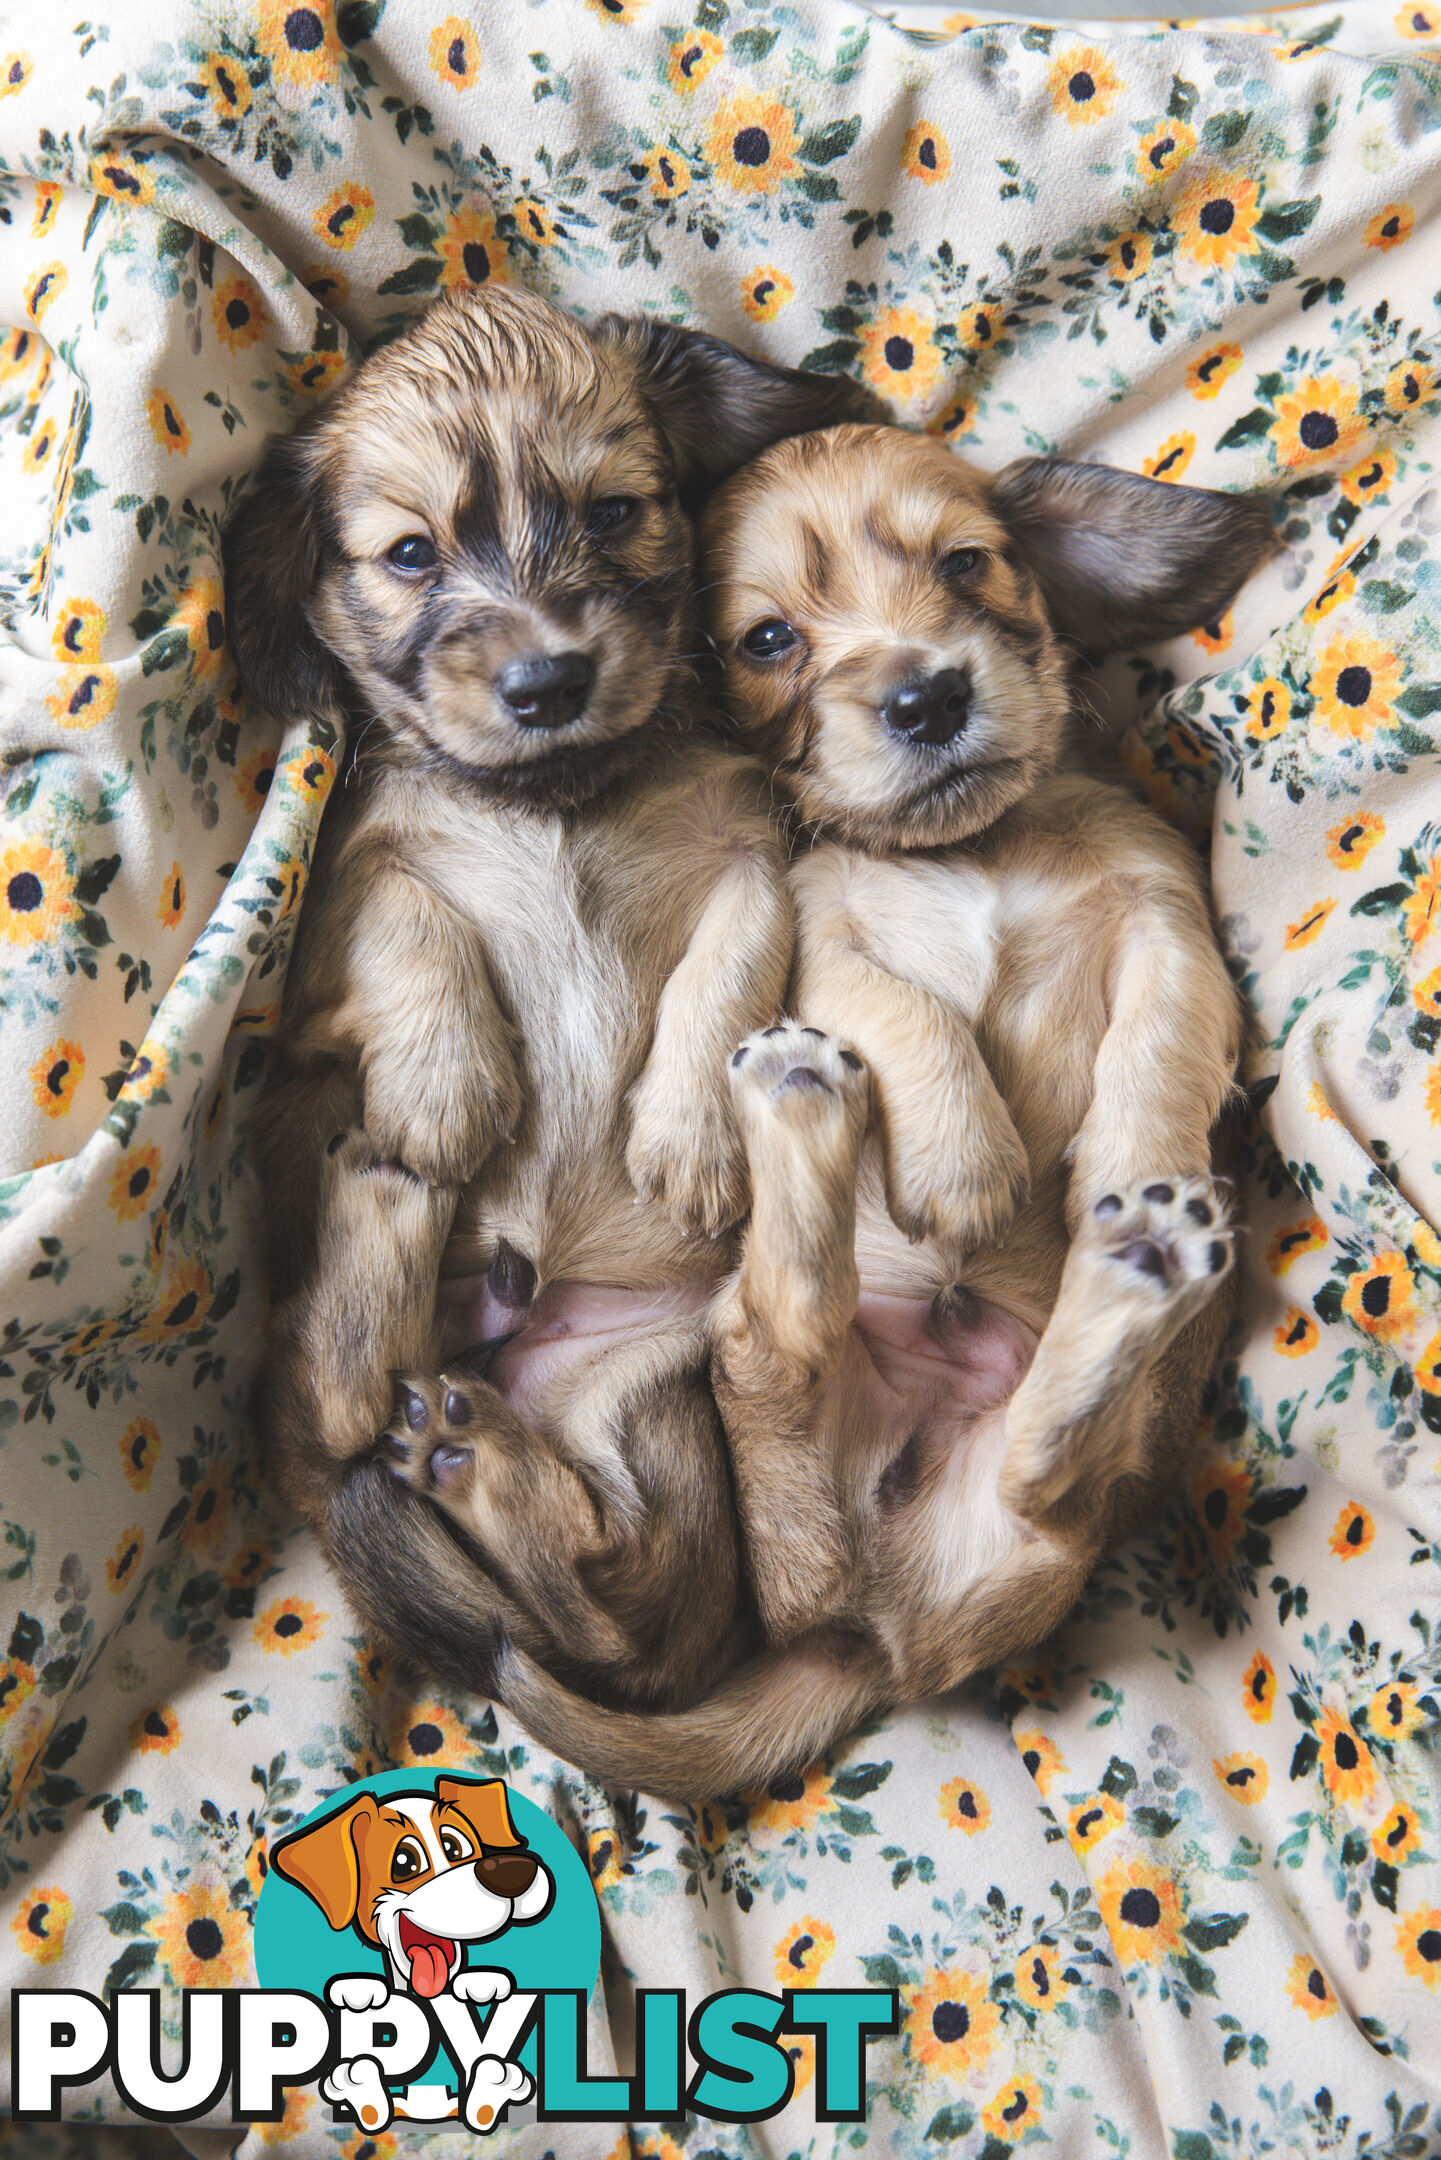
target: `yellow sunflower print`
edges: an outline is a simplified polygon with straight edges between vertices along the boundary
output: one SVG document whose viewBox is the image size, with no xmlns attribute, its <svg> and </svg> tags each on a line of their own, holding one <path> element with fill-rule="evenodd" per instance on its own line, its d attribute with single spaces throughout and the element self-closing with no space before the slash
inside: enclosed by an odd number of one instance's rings
<svg viewBox="0 0 1441 2160">
<path fill-rule="evenodd" d="M 52 635 L 52 647 L 58 659 L 73 662 L 97 660 L 100 656 L 100 646 L 108 626 L 107 612 L 97 603 L 87 598 L 74 598 L 64 603 Z"/>
<path fill-rule="evenodd" d="M 600 1893 L 625 1879 L 621 1861 L 621 1849 L 614 1831 L 608 1828 L 591 1832 L 588 1840 L 587 1863 L 595 1889 Z"/>
<path fill-rule="evenodd" d="M 155 440 L 170 453 L 187 454 L 191 444 L 191 433 L 176 402 L 167 390 L 156 388 L 146 402 L 146 413 Z"/>
<path fill-rule="evenodd" d="M 368 189 L 356 183 L 348 183 L 336 189 L 315 211 L 312 220 L 313 230 L 326 245 L 339 251 L 349 250 L 373 221 L 375 213 L 374 197 Z"/>
<path fill-rule="evenodd" d="M 823 1764 L 812 1765 L 804 1774 L 791 1773 L 774 1780 L 761 1791 L 747 1795 L 752 1830 L 763 1829 L 784 1833 L 808 1830 L 831 1805 L 831 1783 Z"/>
<path fill-rule="evenodd" d="M 24 470 L 31 475 L 38 473 L 48 461 L 56 442 L 59 424 L 53 419 L 46 419 L 30 436 L 22 452 L 21 463 Z"/>
<path fill-rule="evenodd" d="M 540 249 L 547 249 L 555 245 L 560 236 L 553 219 L 542 203 L 529 198 L 520 198 L 512 205 L 512 213 L 520 236 Z"/>
<path fill-rule="evenodd" d="M 436 1764 L 453 1767 L 466 1761 L 473 1750 L 469 1735 L 458 1717 L 440 1702 L 429 1700 L 401 1704 L 386 1721 L 387 1750 L 399 1766 L 422 1766 Z"/>
<path fill-rule="evenodd" d="M 217 335 L 223 345 L 232 352 L 243 352 L 263 335 L 267 318 L 265 305 L 259 290 L 248 277 L 238 273 L 217 284 L 212 297 L 211 308 L 212 321 Z"/>
<path fill-rule="evenodd" d="M 1097 1901 L 1122 1967 L 1158 1960 L 1179 1948 L 1183 1915 L 1181 1892 L 1173 1879 L 1144 1859 L 1137 1858 L 1112 1868 L 1097 1886 Z"/>
<path fill-rule="evenodd" d="M 989 1999 L 984 1979 L 961 1968 L 931 1971 L 922 1984 L 903 1987 L 905 2040 L 912 2060 L 920 2064 L 928 2076 L 958 2082 L 969 2078 L 993 2051 L 1000 2012 Z"/>
<path fill-rule="evenodd" d="M 1397 474 L 1397 459 L 1388 451 L 1374 451 L 1341 476 L 1340 485 L 1343 496 L 1359 507 L 1370 501 L 1384 501 Z"/>
<path fill-rule="evenodd" d="M 1253 1490 L 1252 1478 L 1244 1466 L 1221 1458 L 1204 1465 L 1194 1483 L 1194 1500 L 1209 1547 L 1219 1562 L 1226 1562 L 1244 1525 Z"/>
<path fill-rule="evenodd" d="M 1154 454 L 1142 460 L 1142 471 L 1149 477 L 1163 481 L 1176 480 L 1185 472 L 1194 454 L 1196 443 L 1195 436 L 1187 431 L 1171 435 Z"/>
<path fill-rule="evenodd" d="M 1384 1251 L 1376 1255 L 1370 1264 L 1350 1276 L 1342 1297 L 1342 1309 L 1355 1325 L 1378 1340 L 1389 1342 L 1404 1334 L 1415 1321 L 1414 1278 L 1401 1252 Z"/>
<path fill-rule="evenodd" d="M 137 1416 L 129 1422 L 120 1436 L 119 1449 L 122 1471 L 131 1489 L 141 1494 L 148 1490 L 156 1463 L 162 1451 L 162 1439 L 157 1425 L 147 1417 Z"/>
<path fill-rule="evenodd" d="M 880 393 L 907 403 L 927 396 L 940 374 L 941 356 L 933 335 L 933 323 L 910 308 L 890 306 L 862 330 L 860 342 L 865 377 Z"/>
<path fill-rule="evenodd" d="M 1121 1803 L 1110 1793 L 1100 1792 L 1070 1808 L 1068 1826 L 1071 1839 L 1078 1851 L 1087 1853 L 1114 1831 L 1124 1825 L 1125 1817 Z"/>
<path fill-rule="evenodd" d="M 1249 716 L 1246 726 L 1247 736 L 1253 740 L 1271 741 L 1283 734 L 1291 719 L 1292 699 L 1289 687 L 1279 679 L 1267 678 L 1252 688 L 1245 699 Z"/>
<path fill-rule="evenodd" d="M 324 85 L 339 68 L 343 56 L 335 22 L 334 0 L 258 0 L 259 42 L 270 63 L 272 81 L 298 89 L 313 89 Z"/>
<path fill-rule="evenodd" d="M 1364 741 L 1378 728 L 1395 727 L 1394 701 L 1402 683 L 1403 667 L 1396 654 L 1376 639 L 1364 633 L 1335 638 L 1325 649 L 1311 683 L 1319 723 L 1334 734 Z"/>
<path fill-rule="evenodd" d="M 1015 1984 L 1017 1995 L 1034 2010 L 1045 2011 L 1055 2008 L 1070 1993 L 1070 1982 L 1065 1978 L 1062 1953 L 1056 1945 L 1043 1942 L 1032 1946 L 1018 1956 L 1015 1968 Z"/>
<path fill-rule="evenodd" d="M 83 731 L 101 724 L 113 710 L 118 692 L 118 680 L 113 670 L 98 661 L 87 665 L 66 670 L 60 677 L 56 688 L 46 699 L 47 707 L 58 725 L 66 730 Z"/>
<path fill-rule="evenodd" d="M 1337 2009 L 1337 2000 L 1321 1969 L 1307 1953 L 1300 1953 L 1294 1958 L 1287 1977 L 1287 1995 L 1293 2005 L 1304 2012 L 1313 2021 L 1334 2015 Z"/>
<path fill-rule="evenodd" d="M 705 79 L 724 56 L 723 41 L 712 32 L 702 30 L 686 36 L 671 46 L 667 69 L 667 78 L 672 91 L 679 95 L 691 93 Z"/>
<path fill-rule="evenodd" d="M 1284 946 L 1289 951 L 1301 949 L 1315 942 L 1319 937 L 1336 905 L 1335 898 L 1326 898 L 1315 903 L 1300 916 L 1297 921 L 1286 926 Z"/>
<path fill-rule="evenodd" d="M 0 938 L 16 946 L 41 944 L 73 919 L 75 880 L 60 854 L 40 840 L 20 840 L 0 850 Z"/>
<path fill-rule="evenodd" d="M 432 70 L 439 79 L 455 90 L 462 91 L 471 87 L 477 78 L 481 62 L 481 45 L 473 27 L 458 16 L 451 16 L 433 30 L 429 42 L 429 61 Z"/>
<path fill-rule="evenodd" d="M 1434 393 L 1437 380 L 1436 369 L 1428 362 L 1418 357 L 1398 364 L 1391 370 L 1384 387 L 1384 397 L 1388 410 L 1399 417 L 1428 402 Z"/>
<path fill-rule="evenodd" d="M 1378 814 L 1361 811 L 1328 831 L 1326 836 L 1326 852 L 1332 863 L 1342 870 L 1358 868 L 1373 848 L 1385 839 L 1386 829 L 1384 821 Z"/>
<path fill-rule="evenodd" d="M 1205 651 L 1211 653 L 1219 653 L 1228 649 L 1234 639 L 1234 611 L 1228 611 L 1217 621 L 1203 625 L 1192 634 L 1193 641 Z"/>
<path fill-rule="evenodd" d="M 36 1682 L 34 1669 L 24 1662 L 7 1657 L 0 1659 L 0 1724 L 4 1724 L 34 1692 Z"/>
<path fill-rule="evenodd" d="M 1441 6 L 1436 5 L 1434 0 L 1409 0 L 1393 17 L 1393 25 L 1400 35 L 1409 39 L 1423 40 L 1441 36 Z"/>
<path fill-rule="evenodd" d="M 1421 1706 L 1417 1684 L 1413 1681 L 1400 1680 L 1392 1682 L 1375 1693 L 1367 1707 L 1367 1721 L 1372 1731 L 1384 1738 L 1392 1740 L 1404 1738 L 1427 1724 L 1428 1714 Z"/>
<path fill-rule="evenodd" d="M 1173 221 L 1180 253 L 1187 259 L 1207 268 L 1226 269 L 1251 248 L 1255 224 L 1260 214 L 1258 185 L 1240 173 L 1198 175 L 1187 182 L 1176 199 Z"/>
<path fill-rule="evenodd" d="M 1203 401 L 1215 398 L 1225 383 L 1240 367 L 1243 355 L 1239 345 L 1222 344 L 1208 349 L 1189 365 L 1187 372 L 1187 387 L 1192 395 Z"/>
<path fill-rule="evenodd" d="M 991 1819 L 990 1803 L 981 1788 L 967 1778 L 959 1776 L 947 1781 L 941 1788 L 938 1802 L 941 1818 L 949 1826 L 973 1836 L 985 1830 Z"/>
<path fill-rule="evenodd" d="M 17 94 L 26 87 L 32 77 L 34 63 L 31 55 L 24 51 L 10 51 L 0 61 L 0 100 Z"/>
<path fill-rule="evenodd" d="M 1365 244 L 1370 248 L 1384 252 L 1402 244 L 1411 236 L 1415 221 L 1414 212 L 1408 204 L 1393 204 L 1387 206 L 1369 221 L 1365 233 Z"/>
<path fill-rule="evenodd" d="M 296 1597 L 288 1597 L 271 1604 L 255 1621 L 252 1628 L 252 1637 L 266 1652 L 276 1652 L 288 1659 L 316 1643 L 331 1616 L 307 1601 Z"/>
<path fill-rule="evenodd" d="M 148 1922 L 148 1931 L 158 1943 L 161 1960 L 175 1988 L 233 1987 L 242 1984 L 251 1974 L 251 1924 L 245 1912 L 233 1908 L 224 1890 L 202 1884 L 185 1887 L 168 1897 L 161 1913 Z"/>
<path fill-rule="evenodd" d="M 68 272 L 63 264 L 57 261 L 42 265 L 31 273 L 24 286 L 25 307 L 32 320 L 38 324 L 49 307 L 68 284 Z"/>
<path fill-rule="evenodd" d="M 1319 1340 L 1319 1329 L 1314 1317 L 1292 1306 L 1273 1333 L 1273 1346 L 1280 1355 L 1294 1359 L 1308 1355 L 1316 1346 Z"/>
<path fill-rule="evenodd" d="M 1376 1783 L 1375 1766 L 1369 1750 L 1344 1713 L 1330 1704 L 1323 1704 L 1316 1735 L 1319 1747 L 1321 1773 L 1327 1789 L 1334 1799 L 1346 1805 L 1364 1804 L 1370 1798 Z"/>
<path fill-rule="evenodd" d="M 1331 376 L 1306 378 L 1295 392 L 1275 399 L 1275 417 L 1270 440 L 1280 463 L 1289 469 L 1324 459 L 1328 461 L 1350 456 L 1366 433 L 1367 421 L 1358 408 L 1358 386 L 1344 383 Z"/>
<path fill-rule="evenodd" d="M 1053 61 L 1048 78 L 1053 112 L 1064 117 L 1071 126 L 1089 126 L 1109 114 L 1125 85 L 1098 47 L 1070 47 Z"/>
<path fill-rule="evenodd" d="M 664 201 L 673 200 L 689 192 L 691 181 L 691 170 L 685 159 L 667 145 L 656 143 L 646 152 L 640 162 L 650 182 L 650 192 L 654 199 Z"/>
<path fill-rule="evenodd" d="M 1013 2144 L 1027 2136 L 1031 2129 L 1039 2126 L 1043 2108 L 1043 2096 L 1035 2079 L 1027 2074 L 1012 2077 L 982 2110 L 982 2124 L 990 2138 L 1005 2144 Z"/>
<path fill-rule="evenodd" d="M 1403 1803 L 1396 1803 L 1372 1836 L 1371 1847 L 1376 1858 L 1394 1865 L 1404 1861 L 1418 1847 L 1420 1840 L 1420 1824 L 1415 1812 Z"/>
<path fill-rule="evenodd" d="M 45 1886 L 26 1892 L 11 1922 L 11 1930 L 20 1949 L 38 1964 L 49 1965 L 61 1956 L 68 1927 L 73 1917 L 73 1904 L 64 1891 L 54 1886 Z"/>
<path fill-rule="evenodd" d="M 252 86 L 242 66 L 228 53 L 212 52 L 198 70 L 198 80 L 210 100 L 216 119 L 221 123 L 243 117 L 250 109 L 252 102 Z"/>
<path fill-rule="evenodd" d="M 793 110 L 780 100 L 760 93 L 740 93 L 721 101 L 711 121 L 706 138 L 706 156 L 718 179 L 743 194 L 770 193 L 798 170 L 796 155 L 800 143 Z"/>
<path fill-rule="evenodd" d="M 1212 1760 L 1214 1773 L 1233 1799 L 1246 1806 L 1254 1805 L 1264 1798 L 1269 1784 L 1269 1768 L 1261 1757 L 1248 1753 L 1234 1753 L 1224 1758 Z"/>
<path fill-rule="evenodd" d="M 956 328 L 957 341 L 964 350 L 975 352 L 983 350 L 995 342 L 1003 327 L 1002 310 L 993 303 L 978 303 L 963 311 L 957 319 Z"/>
<path fill-rule="evenodd" d="M 105 1565 L 107 1579 L 111 1591 L 118 1593 L 131 1587 L 138 1572 L 145 1548 L 145 1535 L 141 1526 L 132 1524 L 122 1533 Z"/>
<path fill-rule="evenodd" d="M 129 1745 L 138 1752 L 170 1755 L 179 1744 L 181 1737 L 179 1722 L 173 1709 L 167 1703 L 153 1706 L 132 1722 L 129 1731 Z"/>
<path fill-rule="evenodd" d="M 91 1357 L 114 1337 L 118 1331 L 116 1323 L 105 1320 L 87 1322 L 61 1347 L 60 1356 L 80 1362 Z"/>
<path fill-rule="evenodd" d="M 121 1222 L 135 1220 L 146 1211 L 158 1194 L 161 1159 L 160 1150 L 152 1145 L 135 1148 L 121 1156 L 109 1180 L 109 1204 Z"/>
<path fill-rule="evenodd" d="M 1416 981 L 1412 989 L 1412 999 L 1418 1008 L 1432 1018 L 1441 1018 L 1441 967 L 1437 967 Z"/>
<path fill-rule="evenodd" d="M 1441 857 L 1434 857 L 1416 877 L 1411 894 L 1402 905 L 1403 922 L 1408 942 L 1415 947 L 1426 941 L 1435 923 L 1438 905 L 1441 901 Z"/>
<path fill-rule="evenodd" d="M 156 919 L 166 928 L 176 928 L 182 919 L 185 911 L 185 883 L 182 868 L 178 862 L 173 862 L 162 887 Z"/>
<path fill-rule="evenodd" d="M 90 185 L 96 193 L 124 203 L 145 207 L 154 201 L 155 183 L 147 163 L 137 157 L 112 153 L 92 163 L 88 176 Z"/>
<path fill-rule="evenodd" d="M 1110 282 L 1121 285 L 1132 282 L 1150 268 L 1153 257 L 1153 245 L 1150 235 L 1136 229 L 1109 243 L 1104 252 L 1104 258 Z"/>
<path fill-rule="evenodd" d="M 57 1118 L 68 1114 L 85 1069 L 83 1049 L 71 1039 L 60 1039 L 50 1045 L 30 1069 L 33 1102 L 49 1117 Z"/>
<path fill-rule="evenodd" d="M 202 1326 L 215 1296 L 210 1273 L 200 1261 L 187 1258 L 179 1264 L 152 1311 L 139 1331 L 139 1341 L 162 1343 Z"/>
<path fill-rule="evenodd" d="M 1421 1979 L 1429 1990 L 1441 1989 L 1441 1908 L 1433 1907 L 1416 1911 L 1404 1916 L 1395 1931 L 1395 1941 L 1407 1975 Z"/>
<path fill-rule="evenodd" d="M 1014 1733 L 1015 1743 L 1021 1754 L 1023 1763 L 1043 1796 L 1047 1796 L 1056 1777 L 1064 1773 L 1067 1766 L 1055 1744 L 1039 1728 Z"/>
<path fill-rule="evenodd" d="M 1374 1521 L 1367 1509 L 1359 1503 L 1351 1502 L 1342 1509 L 1332 1530 L 1329 1541 L 1329 1550 L 1343 1562 L 1366 1552 L 1374 1541 L 1375 1531 Z"/>
<path fill-rule="evenodd" d="M 1355 574 L 1347 568 L 1335 572 L 1303 610 L 1304 621 L 1317 623 L 1337 608 L 1355 596 Z"/>
<path fill-rule="evenodd" d="M 791 279 L 774 265 L 766 265 L 748 275 L 742 282 L 741 302 L 744 313 L 754 322 L 773 321 L 794 296 L 795 287 Z"/>
<path fill-rule="evenodd" d="M 951 156 L 946 136 L 926 120 L 916 122 L 907 132 L 902 147 L 902 165 L 908 176 L 930 187 L 945 180 L 951 172 Z"/>
<path fill-rule="evenodd" d="M 836 1941 L 834 1930 L 826 1923 L 807 1916 L 792 1926 L 775 1947 L 774 1969 L 778 1987 L 782 1989 L 813 1987 L 835 1951 Z"/>
<path fill-rule="evenodd" d="M 1157 123 L 1142 136 L 1135 153 L 1137 165 L 1144 179 L 1163 178 L 1176 170 L 1195 149 L 1197 140 L 1194 132 L 1185 121 L 1167 118 Z"/>
<path fill-rule="evenodd" d="M 450 215 L 438 245 L 442 266 L 440 281 L 444 290 L 482 285 L 504 277 L 505 256 L 503 245 L 497 238 L 493 216 L 488 207 L 467 207 Z"/>
<path fill-rule="evenodd" d="M 1272 1662 L 1264 1652 L 1257 1651 L 1253 1656 L 1243 1677 L 1243 1702 L 1248 1715 L 1254 1723 L 1265 1724 L 1271 1722 L 1276 1692 L 1275 1670 Z"/>
</svg>

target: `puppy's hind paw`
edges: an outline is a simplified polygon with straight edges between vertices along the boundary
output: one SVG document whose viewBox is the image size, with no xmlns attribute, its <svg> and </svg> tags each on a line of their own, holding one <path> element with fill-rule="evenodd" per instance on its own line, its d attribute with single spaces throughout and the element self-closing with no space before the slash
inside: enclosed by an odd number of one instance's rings
<svg viewBox="0 0 1441 2160">
<path fill-rule="evenodd" d="M 322 2094 L 337 2107 L 348 2109 L 364 2132 L 375 2137 L 387 2128 L 392 2118 L 392 2099 L 382 2079 L 379 2063 L 371 2056 L 364 2056 L 339 2064 L 322 2080 Z"/>
<path fill-rule="evenodd" d="M 475 1383 L 445 1375 L 409 1373 L 397 1376 L 394 1413 L 378 1442 L 379 1452 L 394 1475 L 417 1491 L 443 1498 L 455 1496 L 468 1487 L 473 1470 L 479 1400 Z"/>
<path fill-rule="evenodd" d="M 783 1022 L 745 1038 L 730 1060 L 730 1082 L 739 1117 L 751 1127 L 758 1118 L 802 1126 L 834 1126 L 858 1132 L 865 1126 L 869 1104 L 869 1075 L 861 1056 L 821 1031 L 792 1022 Z"/>
<path fill-rule="evenodd" d="M 1160 1175 L 1117 1188 L 1098 1199 L 1076 1242 L 1084 1241 L 1117 1272 L 1110 1279 L 1142 1295 L 1171 1298 L 1203 1293 L 1225 1276 L 1233 1263 L 1234 1237 L 1224 1200 L 1207 1178 Z"/>
<path fill-rule="evenodd" d="M 519 2065 L 503 2061 L 499 2057 L 481 2055 L 475 2062 L 466 2085 L 462 2114 L 467 2127 L 482 2133 L 489 2132 L 499 2123 L 510 2106 L 527 2100 L 535 2089 L 532 2079 Z"/>
</svg>

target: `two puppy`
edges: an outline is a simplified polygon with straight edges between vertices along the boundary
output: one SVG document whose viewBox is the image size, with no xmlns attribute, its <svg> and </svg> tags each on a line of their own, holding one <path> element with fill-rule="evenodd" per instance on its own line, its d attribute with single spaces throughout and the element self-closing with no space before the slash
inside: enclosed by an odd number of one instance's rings
<svg viewBox="0 0 1441 2160">
<path fill-rule="evenodd" d="M 613 1780 L 695 1795 L 763 1779 L 882 1702 L 946 1687 L 1050 1629 L 1106 1542 L 1147 1506 L 1188 1435 L 1220 1330 L 1231 1239 L 1209 1177 L 1209 1133 L 1230 1082 L 1239 1022 L 1189 851 L 1125 794 L 1079 770 L 1068 742 L 1067 644 L 1125 643 L 1211 618 L 1271 543 L 1257 506 L 1090 468 L 1027 463 L 990 485 L 937 445 L 878 428 L 783 440 L 718 495 L 707 517 L 707 575 L 733 715 L 808 833 L 787 889 L 754 766 L 679 722 L 687 546 L 673 487 L 704 488 L 764 443 L 833 417 L 839 392 L 678 334 L 605 323 L 589 334 L 535 302 L 496 293 L 440 311 L 367 367 L 308 435 L 276 452 L 235 550 L 242 662 L 269 704 L 367 716 L 326 837 L 287 997 L 287 1065 L 271 1093 L 266 1163 L 284 1297 L 270 1375 L 276 1467 L 373 1627 L 446 1678 L 497 1691 L 549 1745 Z M 624 1714 L 693 1697 L 735 1649 L 742 1599 L 716 1402 L 724 1418 L 763 1653 L 683 1716 Z M 706 1314 L 733 1250 L 715 1239 L 751 1199 L 739 1268 Z M 438 1373 L 437 1266 L 454 1346 L 474 1353 Z M 260 624 L 280 612 L 291 630 L 268 683 Z M 404 1367 L 386 1470 L 372 1452 Z M 414 449 L 402 484 L 387 453 L 400 420 Z M 765 1028 L 783 1002 L 812 1026 Z"/>
</svg>

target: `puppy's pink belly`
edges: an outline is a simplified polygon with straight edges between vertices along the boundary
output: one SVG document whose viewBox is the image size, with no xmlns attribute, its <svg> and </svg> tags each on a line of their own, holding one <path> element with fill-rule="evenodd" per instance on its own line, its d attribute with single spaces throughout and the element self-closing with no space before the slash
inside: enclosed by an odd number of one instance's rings
<svg viewBox="0 0 1441 2160">
<path fill-rule="evenodd" d="M 550 1382 L 637 1335 L 699 1318 L 712 1296 L 708 1289 L 688 1288 L 666 1291 L 638 1291 L 601 1285 L 560 1282 L 546 1285 L 528 1307 L 514 1307 L 496 1298 L 485 1275 L 443 1279 L 438 1290 L 442 1361 L 485 1344 L 498 1344 L 488 1369 L 488 1379 L 521 1412 Z"/>
<path fill-rule="evenodd" d="M 930 1405 L 938 1419 L 953 1413 L 966 1416 L 999 1408 L 1009 1401 L 1030 1366 L 1039 1337 L 1026 1325 L 990 1303 L 968 1295 L 950 1310 L 899 1296 L 861 1291 L 855 1324 L 874 1368 L 887 1388 L 907 1400 Z"/>
</svg>

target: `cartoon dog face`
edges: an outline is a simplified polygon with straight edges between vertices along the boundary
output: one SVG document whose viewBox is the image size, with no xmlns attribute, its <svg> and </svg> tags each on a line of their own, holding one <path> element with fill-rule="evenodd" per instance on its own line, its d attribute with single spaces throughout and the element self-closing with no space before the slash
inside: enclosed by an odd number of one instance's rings
<svg viewBox="0 0 1441 2160">
<path fill-rule="evenodd" d="M 554 1880 L 512 1828 L 503 1783 L 445 1776 L 433 1792 L 398 1794 L 379 1800 L 365 1792 L 318 1824 L 284 1839 L 274 1848 L 273 1865 L 317 1902 L 333 1930 L 349 1927 L 385 1952 L 396 1984 L 428 1999 L 443 1992 L 463 1962 L 462 1943 L 490 1939 L 512 1925 L 536 1922 L 550 1909 Z"/>
</svg>

